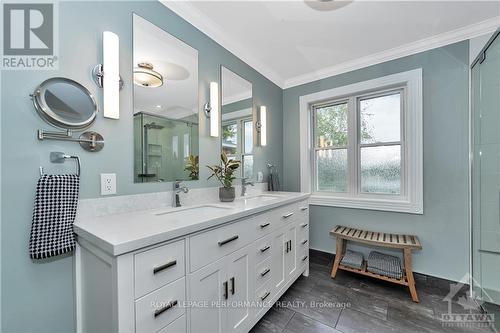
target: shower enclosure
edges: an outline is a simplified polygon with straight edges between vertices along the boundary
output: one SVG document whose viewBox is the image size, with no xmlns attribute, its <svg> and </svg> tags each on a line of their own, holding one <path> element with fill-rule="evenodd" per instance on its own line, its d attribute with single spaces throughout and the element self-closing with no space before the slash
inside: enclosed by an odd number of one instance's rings
<svg viewBox="0 0 500 333">
<path fill-rule="evenodd" d="M 170 119 L 162 116 L 149 114 L 142 112 L 134 114 L 134 142 L 135 170 L 134 174 L 135 182 L 148 182 L 155 181 L 160 182 L 178 180 L 193 180 L 186 169 L 188 161 L 190 155 L 198 156 L 198 124 L 182 119 Z"/>
<path fill-rule="evenodd" d="M 472 276 L 472 289 L 474 295 L 483 306 L 487 309 L 489 303 L 500 304 L 500 39 L 498 29 L 471 66 L 471 154 L 472 158 L 471 169 L 471 206 Z"/>
</svg>

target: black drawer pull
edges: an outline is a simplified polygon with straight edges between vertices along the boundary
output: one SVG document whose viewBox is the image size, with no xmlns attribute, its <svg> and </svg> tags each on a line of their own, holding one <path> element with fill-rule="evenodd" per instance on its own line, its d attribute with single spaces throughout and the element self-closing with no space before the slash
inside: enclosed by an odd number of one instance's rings
<svg viewBox="0 0 500 333">
<path fill-rule="evenodd" d="M 178 301 L 176 300 L 171 302 L 159 309 L 154 312 L 154 316 L 155 318 L 166 311 L 170 309 L 178 304 Z"/>
<path fill-rule="evenodd" d="M 263 301 L 270 295 L 270 292 L 266 292 L 261 298 L 262 302 Z"/>
<path fill-rule="evenodd" d="M 309 207 L 301 207 L 301 209 L 300 207 L 301 211 L 305 211 L 308 210 Z"/>
<path fill-rule="evenodd" d="M 226 280 L 223 284 L 224 292 L 223 296 L 225 300 L 226 299 L 227 301 L 228 297 L 228 283 Z"/>
<path fill-rule="evenodd" d="M 291 217 L 291 216 L 295 213 L 292 212 L 288 213 L 284 215 L 281 216 L 286 219 L 287 218 Z"/>
<path fill-rule="evenodd" d="M 262 224 L 261 223 L 260 228 L 264 228 L 270 225 L 270 223 L 264 223 L 266 224 Z"/>
<path fill-rule="evenodd" d="M 306 239 L 302 241 L 302 245 L 306 244 L 308 241 L 307 239 Z"/>
<path fill-rule="evenodd" d="M 309 225 L 306 223 L 304 223 L 300 225 L 303 229 L 304 228 Z"/>
<path fill-rule="evenodd" d="M 225 240 L 221 241 L 218 242 L 218 245 L 221 246 L 231 242 L 239 238 L 238 234 L 233 236 Z"/>
<path fill-rule="evenodd" d="M 173 260 L 169 262 L 159 266 L 154 267 L 153 270 L 153 274 L 156 274 L 168 268 L 176 265 L 176 260 Z"/>
<path fill-rule="evenodd" d="M 231 283 L 231 290 L 230 288 L 231 294 L 233 294 L 234 296 L 235 290 L 235 278 L 233 277 L 230 279 Z"/>
<path fill-rule="evenodd" d="M 309 257 L 307 255 L 303 257 L 302 260 L 303 261 L 304 261 Z"/>
<path fill-rule="evenodd" d="M 265 247 L 260 249 L 261 253 L 265 252 L 266 251 L 271 247 L 269 246 L 265 246 Z"/>
<path fill-rule="evenodd" d="M 261 277 L 263 277 L 270 272 L 270 269 L 268 268 L 266 269 L 262 272 L 260 273 Z"/>
</svg>

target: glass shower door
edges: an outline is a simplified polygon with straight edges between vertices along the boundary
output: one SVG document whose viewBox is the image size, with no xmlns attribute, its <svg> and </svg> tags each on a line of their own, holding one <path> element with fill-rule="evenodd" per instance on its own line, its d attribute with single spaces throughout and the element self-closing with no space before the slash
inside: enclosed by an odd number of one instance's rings
<svg viewBox="0 0 500 333">
<path fill-rule="evenodd" d="M 471 69 L 472 121 L 472 151 L 473 155 L 472 176 L 472 274 L 473 278 L 472 285 L 475 296 L 483 301 L 500 304 L 500 38 L 497 31 L 496 35 L 483 54 Z"/>
</svg>

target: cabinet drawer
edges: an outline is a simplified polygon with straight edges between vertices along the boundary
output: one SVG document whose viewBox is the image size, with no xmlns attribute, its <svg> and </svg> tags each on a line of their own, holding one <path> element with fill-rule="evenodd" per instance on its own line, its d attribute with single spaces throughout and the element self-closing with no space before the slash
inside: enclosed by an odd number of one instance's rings
<svg viewBox="0 0 500 333">
<path fill-rule="evenodd" d="M 272 275 L 272 264 L 271 257 L 268 258 L 256 266 L 255 274 L 256 280 L 255 288 L 258 289 L 265 283 L 270 280 L 270 279 Z"/>
<path fill-rule="evenodd" d="M 263 311 L 265 311 L 273 305 L 272 301 L 275 295 L 275 291 L 271 279 L 265 283 L 260 288 L 255 290 L 255 296 L 256 308 L 255 317 L 259 317 Z"/>
<path fill-rule="evenodd" d="M 139 253 L 134 256 L 135 265 L 134 269 L 135 281 L 135 297 L 137 298 L 143 295 L 169 283 L 185 275 L 185 257 L 184 253 L 185 247 L 185 241 L 181 240 L 176 242 L 168 244 Z"/>
<path fill-rule="evenodd" d="M 253 217 L 251 219 L 254 229 L 253 231 L 256 238 L 262 237 L 268 234 L 277 228 L 279 222 L 271 212 L 266 212 L 268 213 L 263 213 Z"/>
<path fill-rule="evenodd" d="M 306 199 L 306 201 L 299 202 L 297 205 L 298 209 L 298 219 L 301 221 L 305 220 L 309 220 L 309 203 Z"/>
<path fill-rule="evenodd" d="M 253 224 L 246 219 L 196 235 L 190 237 L 190 271 L 193 272 L 202 267 L 218 259 L 243 247 L 256 239 L 253 231 Z"/>
<path fill-rule="evenodd" d="M 167 285 L 141 298 L 135 302 L 135 309 L 136 331 L 139 332 L 155 332 L 165 327 L 181 316 L 185 313 L 184 303 L 185 299 L 185 277 L 182 278 Z"/>
<path fill-rule="evenodd" d="M 185 333 L 187 332 L 186 323 L 186 315 L 182 315 L 182 316 L 178 318 L 171 323 L 170 324 L 159 331 L 156 333 Z"/>
<path fill-rule="evenodd" d="M 261 238 L 256 241 L 255 250 L 255 262 L 258 264 L 264 260 L 265 260 L 271 256 L 272 251 L 273 241 L 272 234 L 269 235 Z"/>
<path fill-rule="evenodd" d="M 290 204 L 276 209 L 271 212 L 273 220 L 275 220 L 277 224 L 275 228 L 279 228 L 288 225 L 297 221 L 298 215 L 298 206 L 295 202 L 295 204 Z"/>
<path fill-rule="evenodd" d="M 297 259 L 297 265 L 298 267 L 302 267 L 308 264 L 309 262 L 309 249 L 301 249 L 299 252 Z"/>
<path fill-rule="evenodd" d="M 305 239 L 309 239 L 309 223 L 307 222 L 299 222 L 297 228 L 298 242 L 300 243 L 301 241 Z"/>
</svg>

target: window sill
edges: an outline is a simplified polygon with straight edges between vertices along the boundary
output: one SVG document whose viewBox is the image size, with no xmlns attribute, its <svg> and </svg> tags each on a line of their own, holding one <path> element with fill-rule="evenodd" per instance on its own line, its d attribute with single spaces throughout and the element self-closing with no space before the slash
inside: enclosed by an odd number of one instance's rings
<svg viewBox="0 0 500 333">
<path fill-rule="evenodd" d="M 399 212 L 415 214 L 423 214 L 423 206 L 421 202 L 413 202 L 405 200 L 395 200 L 371 198 L 363 198 L 341 197 L 316 193 L 312 193 L 310 199 L 310 205 L 325 206 L 362 209 L 382 211 Z"/>
</svg>

